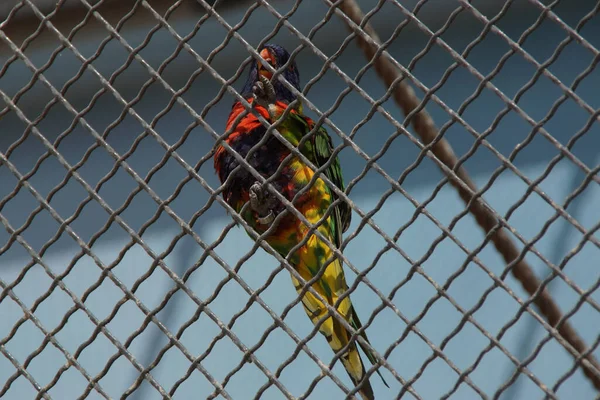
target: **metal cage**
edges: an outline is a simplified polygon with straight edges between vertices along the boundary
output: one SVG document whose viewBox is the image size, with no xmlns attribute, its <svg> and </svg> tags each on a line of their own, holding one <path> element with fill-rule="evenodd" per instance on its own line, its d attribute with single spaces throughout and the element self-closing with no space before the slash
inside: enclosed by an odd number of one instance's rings
<svg viewBox="0 0 600 400">
<path fill-rule="evenodd" d="M 357 391 L 326 342 L 307 319 L 288 275 L 299 276 L 287 257 L 282 257 L 225 202 L 211 163 L 215 148 L 228 134 L 224 128 L 233 101 L 243 101 L 249 114 L 253 108 L 238 94 L 250 62 L 260 57 L 255 49 L 274 41 L 288 47 L 300 70 L 304 111 L 331 134 L 348 186 L 342 192 L 321 173 L 320 177 L 352 208 L 353 220 L 339 249 L 329 244 L 344 263 L 353 302 L 371 339 L 377 362 L 366 369 L 377 398 L 594 398 L 600 388 L 600 366 L 596 360 L 600 338 L 600 234 L 600 182 L 599 75 L 600 1 L 521 0 L 235 1 L 176 0 L 5 0 L 0 6 L 0 222 L 4 228 L 0 233 L 0 398 L 74 398 L 354 398 Z M 270 134 L 281 138 L 276 125 L 262 119 Z M 280 196 L 289 212 L 303 219 L 292 203 Z M 374 376 L 377 369 L 389 381 L 389 389 Z M 310 164 L 292 145 L 289 149 Z"/>
</svg>

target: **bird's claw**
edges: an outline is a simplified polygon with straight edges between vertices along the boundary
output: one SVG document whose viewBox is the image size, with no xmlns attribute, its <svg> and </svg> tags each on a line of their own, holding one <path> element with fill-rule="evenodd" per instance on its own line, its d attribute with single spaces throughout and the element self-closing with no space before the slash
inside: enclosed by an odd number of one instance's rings
<svg viewBox="0 0 600 400">
<path fill-rule="evenodd" d="M 272 223 L 275 217 L 275 215 L 271 207 L 273 200 L 271 195 L 263 187 L 259 182 L 255 182 L 249 189 L 249 197 L 250 207 L 258 214 L 257 219 L 258 222 L 263 225 L 268 225 Z"/>
<path fill-rule="evenodd" d="M 270 80 L 262 75 L 258 75 L 258 81 L 256 81 L 252 89 L 254 97 L 256 104 L 260 105 L 268 109 L 270 104 L 274 104 L 276 100 L 276 96 L 274 87 Z"/>
</svg>

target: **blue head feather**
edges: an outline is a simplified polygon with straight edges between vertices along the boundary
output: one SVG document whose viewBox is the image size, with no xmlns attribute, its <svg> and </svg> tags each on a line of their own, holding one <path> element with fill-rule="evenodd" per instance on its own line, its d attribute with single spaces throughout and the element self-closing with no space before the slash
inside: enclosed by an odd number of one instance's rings
<svg viewBox="0 0 600 400">
<path fill-rule="evenodd" d="M 267 44 L 258 50 L 260 52 L 264 49 L 268 49 L 275 58 L 273 67 L 277 70 L 287 63 L 291 55 L 281 46 L 274 44 Z M 273 82 L 277 100 L 287 103 L 290 103 L 297 98 L 286 86 L 277 79 L 276 78 Z M 258 67 L 257 62 L 252 62 L 249 75 L 243 88 L 241 93 L 243 97 L 247 98 L 253 96 L 252 88 L 258 78 Z M 300 92 L 300 86 L 299 73 L 295 61 L 294 61 L 280 74 Z"/>
</svg>

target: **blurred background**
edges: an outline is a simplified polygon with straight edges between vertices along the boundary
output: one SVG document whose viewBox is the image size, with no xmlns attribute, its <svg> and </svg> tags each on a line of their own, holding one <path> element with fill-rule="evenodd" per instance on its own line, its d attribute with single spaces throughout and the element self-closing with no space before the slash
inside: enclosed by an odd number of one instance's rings
<svg viewBox="0 0 600 400">
<path fill-rule="evenodd" d="M 174 335 L 184 328 L 179 341 L 194 358 L 204 353 L 222 329 L 181 289 L 164 301 L 176 284 L 145 250 L 161 256 L 168 269 L 182 278 L 191 269 L 186 285 L 225 325 L 246 305 L 250 296 L 201 245 L 170 217 L 90 133 L 94 129 L 154 191 L 209 246 L 232 269 L 253 247 L 243 228 L 229 226 L 233 219 L 185 169 L 164 148 L 126 107 L 126 103 L 170 145 L 180 144 L 176 153 L 198 173 L 214 191 L 218 186 L 210 155 L 216 139 L 172 96 L 173 90 L 218 133 L 222 134 L 234 97 L 220 91 L 223 85 L 172 35 L 190 36 L 186 43 L 239 91 L 247 73 L 235 74 L 249 54 L 241 40 L 229 36 L 224 23 L 237 27 L 238 34 L 254 48 L 277 27 L 278 20 L 269 9 L 249 1 L 221 1 L 217 10 L 223 21 L 208 16 L 203 6 L 186 0 L 168 16 L 169 30 L 159 24 L 146 5 L 151 4 L 162 16 L 173 1 L 89 1 L 98 6 L 95 17 L 80 0 L 67 1 L 51 20 L 70 40 L 80 55 L 63 46 L 55 33 L 40 24 L 40 16 L 16 0 L 5 0 L 0 7 L 0 89 L 4 97 L 0 121 L 0 150 L 61 218 L 69 220 L 70 236 L 6 165 L 0 164 L 0 214 L 8 228 L 0 230 L 0 278 L 33 313 L 64 347 L 112 398 L 155 399 L 164 397 L 146 380 L 137 383 L 140 373 L 81 309 L 62 320 L 75 303 L 9 232 L 22 227 L 22 238 L 74 295 L 84 299 L 87 308 L 143 367 L 152 366 L 151 375 L 168 394 L 192 364 L 177 347 L 169 347 L 169 339 L 118 286 L 130 288 L 148 311 L 162 306 L 155 317 Z M 484 234 L 469 214 L 459 219 L 452 229 L 455 239 L 437 240 L 442 232 L 427 215 L 415 214 L 414 200 L 425 203 L 427 212 L 446 227 L 465 207 L 448 183 L 437 189 L 444 176 L 430 159 L 424 158 L 400 183 L 411 199 L 395 191 L 378 205 L 391 186 L 382 175 L 371 169 L 353 184 L 348 195 L 364 213 L 378 208 L 372 219 L 391 238 L 403 227 L 396 244 L 440 286 L 462 269 L 446 292 L 464 312 L 476 306 L 475 321 L 454 332 L 464 315 L 444 297 L 426 305 L 438 292 L 428 280 L 417 274 L 406 280 L 412 263 L 395 250 L 386 251 L 366 277 L 387 297 L 396 287 L 392 299 L 405 321 L 388 308 L 377 313 L 367 331 L 373 345 L 404 380 L 420 374 L 412 387 L 422 399 L 436 399 L 453 390 L 460 372 L 472 367 L 469 378 L 486 396 L 495 396 L 517 369 L 504 350 L 519 360 L 527 359 L 549 332 L 527 312 L 514 321 L 520 306 L 514 297 L 529 298 L 509 273 L 504 282 L 511 292 L 495 285 L 486 271 L 468 258 L 457 242 L 473 252 L 483 242 Z M 561 216 L 538 238 L 556 209 L 524 183 L 542 176 L 560 150 L 538 131 L 527 145 L 517 149 L 513 162 L 523 176 L 502 168 L 503 163 L 491 150 L 479 145 L 463 164 L 480 188 L 492 181 L 483 198 L 502 216 L 521 199 L 525 199 L 509 216 L 514 241 L 521 249 L 524 241 L 538 239 L 526 257 L 540 279 L 552 272 L 545 261 L 558 265 L 583 240 L 583 234 Z M 574 92 L 594 110 L 600 106 L 598 55 L 573 40 L 554 56 L 555 50 L 569 35 L 556 20 L 545 18 L 532 32 L 527 31 L 541 15 L 541 2 L 527 1 L 474 0 L 471 5 L 490 20 L 506 7 L 494 25 L 516 43 L 525 34 L 521 47 L 540 64 L 553 58 L 547 69 L 568 87 L 585 72 Z M 544 127 L 554 140 L 564 145 L 583 129 L 587 130 L 572 146 L 571 153 L 591 170 L 600 163 L 600 130 L 588 111 L 570 99 L 552 109 L 565 92 L 543 74 L 522 94 L 518 91 L 536 76 L 537 67 L 518 52 L 507 59 L 490 81 L 536 123 L 545 119 Z M 66 358 L 30 320 L 15 326 L 24 315 L 21 307 L 5 292 L 0 300 L 0 343 L 5 352 L 0 358 L 0 386 L 6 399 L 34 399 L 38 392 L 23 375 L 5 386 L 16 370 L 6 353 L 22 364 L 41 387 L 53 383 L 48 393 L 54 399 L 79 398 L 88 382 L 73 366 L 55 379 Z M 600 277 L 600 250 L 587 241 L 563 267 L 570 284 L 556 277 L 549 288 L 564 313 L 578 307 L 569 320 L 589 346 L 599 338 L 600 315 L 572 287 L 589 290 Z M 465 121 L 480 134 L 492 129 L 486 140 L 506 158 L 531 134 L 533 126 L 491 90 L 486 88 L 461 112 Z M 484 76 L 492 73 L 511 46 L 498 33 L 484 31 L 485 25 L 470 11 L 462 10 L 439 36 L 459 54 L 471 47 L 465 59 Z M 388 52 L 428 88 L 438 85 L 455 59 L 439 45 L 427 46 L 431 36 L 414 22 L 407 22 L 390 46 Z M 282 15 L 293 11 L 287 20 L 328 57 L 339 51 L 349 32 L 336 15 L 327 18 L 328 2 L 272 0 L 270 4 Z M 397 129 L 379 112 L 353 132 L 370 111 L 370 105 L 358 92 L 350 91 L 329 118 L 370 156 L 377 155 Z M 597 393 L 578 367 L 557 389 L 553 386 L 574 367 L 573 357 L 553 338 L 543 345 L 526 368 L 560 398 L 594 398 Z M 407 18 L 401 7 L 412 10 L 418 5 L 417 17 L 432 33 L 442 29 L 459 2 L 441 0 L 386 2 L 369 20 L 385 42 Z M 345 254 L 358 271 L 370 267 L 387 242 L 354 213 Z M 564 156 L 538 185 L 559 206 L 584 182 L 584 170 Z M 435 94 L 455 112 L 477 90 L 480 80 L 462 65 L 445 78 Z M 200 364 L 219 382 L 243 361 L 244 354 L 227 335 L 219 340 Z M 281 372 L 280 381 L 293 396 L 301 396 L 322 371 L 303 350 Z M 246 347 L 254 347 L 274 321 L 262 306 L 255 303 L 233 323 L 232 331 Z M 397 135 L 377 163 L 395 180 L 418 159 L 419 148 L 404 135 Z M 275 327 L 254 354 L 273 374 L 294 352 L 296 344 L 284 330 Z M 568 204 L 567 211 L 587 231 L 600 220 L 600 187 L 593 181 Z M 253 398 L 268 379 L 255 364 L 245 363 L 224 386 L 231 399 Z M 274 257 L 259 249 L 240 265 L 239 276 L 251 289 L 259 289 L 280 266 Z M 444 134 L 460 158 L 476 143 L 473 135 L 430 99 L 426 107 L 439 127 L 450 124 Z M 348 85 L 330 69 L 304 93 L 323 112 L 329 110 Z M 278 315 L 297 297 L 287 271 L 279 271 L 259 296 Z M 572 29 L 597 6 L 593 0 L 554 1 L 552 11 Z M 176 399 L 207 398 L 215 389 L 197 369 L 173 391 Z M 499 393 L 506 400 L 544 397 L 544 391 L 529 376 L 522 375 Z M 382 304 L 381 298 L 362 282 L 351 296 L 363 323 Z M 352 79 L 368 61 L 352 40 L 334 63 Z M 319 73 L 325 62 L 307 46 L 296 56 L 303 86 Z M 67 162 L 148 246 L 140 246 L 68 171 Z M 366 160 L 348 146 L 339 154 L 346 182 L 351 182 L 366 169 Z M 314 328 L 298 304 L 285 316 L 285 323 L 302 340 Z M 377 376 L 370 379 L 378 399 L 396 398 L 403 386 L 383 367 L 389 390 Z M 499 277 L 507 266 L 489 243 L 477 254 L 483 265 Z M 370 67 L 358 83 L 375 100 L 385 95 L 385 87 Z M 343 391 L 326 377 L 315 386 L 309 398 L 343 398 Z M 577 30 L 594 49 L 600 47 L 600 26 L 595 16 Z M 302 43 L 285 25 L 269 40 L 293 50 Z M 327 365 L 333 355 L 323 336 L 317 334 L 307 345 Z M 482 397 L 464 382 L 450 396 L 459 400 Z M 471 367 L 490 342 L 481 330 L 495 336 L 512 320 L 499 342 Z M 52 156 L 26 120 L 30 121 L 66 160 Z M 394 101 L 382 105 L 400 123 L 405 119 Z M 33 1 L 45 15 L 55 9 L 56 1 Z M 273 385 L 261 394 L 264 399 L 285 398 Z M 348 387 L 352 384 L 338 362 L 332 370 Z M 16 56 L 7 39 L 24 48 L 27 63 Z M 425 362 L 451 333 L 443 348 L 444 357 Z M 58 102 L 35 69 L 66 99 Z M 98 74 L 111 82 L 121 98 L 104 89 Z M 89 245 L 97 261 L 83 252 L 73 235 Z M 376 0 L 358 2 L 365 13 L 377 6 Z M 99 15 L 119 31 L 121 40 L 110 34 Z M 407 329 L 407 321 L 415 319 L 422 337 Z M 105 277 L 97 262 L 111 268 L 114 280 Z M 147 67 L 157 69 L 165 83 L 153 79 Z M 16 104 L 22 115 L 7 107 L 6 96 Z M 391 351 L 388 347 L 406 333 L 405 338 Z M 329 126 L 335 145 L 342 141 Z M 93 389 L 86 398 L 103 398 Z M 349 282 L 357 275 L 346 267 Z M 133 48 L 146 64 L 130 55 Z M 84 58 L 98 73 L 85 69 Z M 83 126 L 72 109 L 90 126 Z M 589 297 L 600 302 L 596 290 Z"/>
</svg>

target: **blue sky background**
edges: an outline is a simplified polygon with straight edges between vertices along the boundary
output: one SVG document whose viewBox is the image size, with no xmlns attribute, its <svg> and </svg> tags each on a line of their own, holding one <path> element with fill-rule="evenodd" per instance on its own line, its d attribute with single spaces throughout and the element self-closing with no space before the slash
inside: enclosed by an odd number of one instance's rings
<svg viewBox="0 0 600 400">
<path fill-rule="evenodd" d="M 464 265 L 467 255 L 456 242 L 447 238 L 434 245 L 442 232 L 426 215 L 421 215 L 400 234 L 397 244 L 413 262 L 419 260 L 427 277 L 441 286 L 460 268 L 465 269 L 447 290 L 455 305 L 443 298 L 437 300 L 387 358 L 389 365 L 403 378 L 409 381 L 460 322 L 464 311 L 473 308 L 494 281 L 474 262 Z M 115 221 L 99 236 L 110 215 L 93 199 L 70 225 L 104 265 L 111 266 L 115 279 L 130 289 L 136 285 L 135 297 L 150 311 L 158 307 L 175 283 L 138 244 L 129 247 L 131 237 Z M 460 372 L 470 367 L 489 343 L 481 329 L 495 336 L 520 308 L 514 297 L 528 298 L 517 281 L 508 274 L 504 288 L 494 288 L 473 316 L 477 324 L 467 323 L 443 348 L 444 356 L 429 363 L 411 388 L 423 399 L 438 399 L 453 388 Z M 158 255 L 173 247 L 163 260 L 169 270 L 181 277 L 194 267 L 186 286 L 199 300 L 207 300 L 228 274 L 189 234 L 179 239 L 181 227 L 164 212 L 141 235 L 148 248 Z M 7 284 L 20 279 L 13 291 L 28 308 L 45 292 L 51 292 L 33 313 L 49 332 L 57 327 L 74 302 L 56 287 L 38 263 L 26 268 L 32 257 L 3 229 L 0 233 L 0 279 Z M 99 321 L 110 316 L 125 295 L 109 278 L 92 290 L 102 271 L 88 254 L 72 262 L 82 248 L 65 232 L 43 254 L 43 262 L 57 275 L 72 267 L 62 281 L 76 297 L 90 291 L 84 305 Z M 136 146 L 126 163 L 144 178 L 166 153 L 151 135 L 135 142 L 145 129 L 130 115 L 120 118 L 124 106 L 106 92 L 84 118 L 101 135 L 111 125 L 106 141 L 121 155 Z M 406 331 L 408 321 L 418 317 L 437 291 L 423 275 L 414 274 L 391 298 L 403 318 L 387 308 L 378 313 L 367 330 L 374 347 L 382 354 Z M 412 72 L 427 87 L 435 86 L 455 60 L 437 45 L 416 61 L 415 57 L 427 46 L 428 36 L 410 22 L 391 45 L 389 52 Z M 193 224 L 193 230 L 204 243 L 215 243 L 232 220 L 196 179 L 188 181 L 169 207 L 186 222 L 206 205 L 211 205 Z M 192 167 L 212 149 L 215 138 L 200 126 L 186 132 L 194 118 L 178 103 L 156 122 L 155 129 L 169 145 L 188 135 L 177 153 Z M 563 311 L 571 310 L 580 298 L 573 286 L 587 291 L 598 279 L 599 248 L 588 241 L 563 268 L 571 283 L 555 278 L 550 289 Z M 39 81 L 16 103 L 31 121 L 43 115 L 36 127 L 52 142 L 73 123 L 73 114 L 59 104 L 42 113 L 53 94 Z M 515 364 L 495 346 L 468 375 L 475 386 L 491 397 L 514 373 Z M 556 211 L 539 195 L 533 192 L 512 214 L 508 221 L 523 241 L 532 240 Z M 344 253 L 358 271 L 369 267 L 387 242 L 369 225 L 358 230 L 360 219 L 356 213 L 347 235 L 355 234 Z M 552 338 L 527 367 L 531 374 L 549 388 L 573 366 L 573 358 Z M 522 361 L 548 332 L 527 312 L 499 339 L 503 349 Z M 559 218 L 533 247 L 556 266 L 584 237 L 565 219 Z M 565 158 L 556 165 L 538 187 L 558 205 L 585 180 L 583 170 Z M 539 132 L 512 162 L 531 181 L 542 175 L 559 150 Z M 543 126 L 554 139 L 564 145 L 588 122 L 590 114 L 569 98 Z M 385 253 L 367 277 L 385 297 L 406 278 L 412 264 L 393 249 Z M 486 140 L 506 158 L 531 132 L 533 126 L 514 111 L 507 113 Z M 527 186 L 521 177 L 507 169 L 496 178 L 483 197 L 502 216 L 526 193 Z M 544 75 L 517 101 L 520 108 L 535 121 L 543 119 L 564 92 Z M 390 238 L 412 218 L 416 208 L 405 195 L 394 191 L 372 219 Z M 318 365 L 302 350 L 283 371 L 279 380 L 293 396 L 301 396 L 320 373 Z M 572 41 L 548 69 L 567 86 L 594 61 L 594 54 Z M 429 199 L 444 176 L 427 157 L 404 180 L 401 187 L 419 204 Z M 510 58 L 491 82 L 511 99 L 534 75 L 537 68 L 518 54 Z M 477 133 L 485 132 L 507 104 L 487 88 L 461 114 Z M 547 60 L 568 34 L 548 19 L 523 42 L 523 47 L 539 64 Z M 295 343 L 283 329 L 275 328 L 254 355 L 272 373 L 295 352 Z M 456 69 L 435 94 L 454 111 L 476 90 L 479 80 L 462 66 Z M 232 331 L 246 347 L 253 347 L 274 321 L 256 302 L 234 323 Z M 406 136 L 398 136 L 377 163 L 395 180 L 418 158 L 419 150 Z M 243 354 L 228 337 L 219 340 L 201 365 L 219 382 L 243 359 Z M 483 75 L 489 74 L 510 47 L 497 34 L 488 33 L 465 59 Z M 143 366 L 152 365 L 169 338 L 152 322 L 127 346 L 131 355 Z M 207 307 L 225 325 L 246 305 L 250 295 L 230 279 Z M 397 129 L 378 113 L 355 132 L 354 142 L 373 157 Z M 194 358 L 203 353 L 221 329 L 203 312 L 184 332 L 179 341 Z M 362 212 L 372 211 L 391 184 L 372 169 L 348 193 Z M 173 335 L 197 312 L 197 304 L 180 289 L 156 316 Z M 79 309 L 54 337 L 72 355 L 94 334 L 95 324 Z M 123 355 L 115 360 L 99 383 L 110 397 L 119 398 L 138 379 L 139 373 Z M 187 371 L 191 362 L 174 346 L 165 353 L 150 374 L 168 392 Z M 440 37 L 459 53 L 482 33 L 483 24 L 464 10 Z M 144 324 L 144 314 L 131 299 L 121 306 L 105 327 L 122 344 Z M 230 398 L 252 398 L 268 380 L 255 364 L 246 363 L 224 387 Z M 101 332 L 80 354 L 77 361 L 92 376 L 100 374 L 118 350 Z M 241 267 L 239 276 L 251 289 L 262 287 L 279 265 L 275 258 L 258 249 Z M 515 3 L 496 25 L 515 42 L 539 15 L 539 9 L 525 1 Z M 592 182 L 566 209 L 587 230 L 599 221 L 600 187 Z M 330 119 L 347 135 L 369 113 L 369 104 L 354 91 L 345 97 Z M 28 320 L 3 347 L 21 364 L 42 344 L 45 335 Z M 122 167 L 97 190 L 108 206 L 118 210 L 138 185 Z M 273 312 L 280 314 L 296 297 L 287 271 L 279 271 L 260 297 Z M 45 209 L 37 214 L 20 236 L 37 252 L 56 235 L 60 226 Z M 0 207 L 0 212 L 15 229 L 23 225 L 40 203 L 23 187 Z M 27 370 L 42 387 L 51 382 L 66 358 L 50 344 L 30 362 Z M 445 184 L 425 209 L 445 227 L 465 208 L 454 190 Z M 68 171 L 52 155 L 41 162 L 28 182 L 44 197 L 65 178 Z M 232 268 L 254 245 L 242 228 L 231 229 L 213 251 Z M 157 213 L 158 204 L 142 189 L 119 216 L 132 229 L 138 231 Z M 306 94 L 321 112 L 329 109 L 347 85 L 330 70 Z M 171 95 L 159 83 L 151 83 L 132 108 L 148 123 L 170 103 Z M 464 164 L 478 186 L 483 187 L 502 163 L 493 152 L 480 146 Z M 77 164 L 95 141 L 87 129 L 78 124 L 56 147 L 71 165 Z M 219 92 L 220 83 L 203 71 L 181 97 L 199 113 Z M 172 157 L 147 183 L 165 201 L 188 173 Z M 78 173 L 93 188 L 115 167 L 114 158 L 100 147 L 87 156 Z M 49 201 L 61 218 L 69 218 L 88 195 L 72 177 Z M 182 89 L 201 64 L 184 49 L 161 75 L 174 90 Z M 30 133 L 8 158 L 23 175 L 32 170 L 47 148 Z M 188 43 L 203 58 L 225 39 L 227 32 L 215 19 L 208 19 Z M 113 83 L 127 101 L 134 100 L 151 75 L 135 60 Z M 223 78 L 230 79 L 248 54 L 235 37 L 210 63 Z M 155 69 L 175 50 L 178 42 L 162 28 L 139 54 Z M 239 33 L 253 46 L 274 29 L 277 20 L 263 8 L 254 11 Z M 588 344 L 595 342 L 600 331 L 600 315 L 585 302 L 569 320 Z M 66 49 L 43 75 L 59 89 L 76 74 L 82 63 Z M 572 148 L 572 153 L 591 169 L 599 164 L 600 132 L 595 123 Z M 64 95 L 76 110 L 84 110 L 102 84 L 87 71 Z M 348 32 L 335 16 L 312 39 L 328 57 L 338 51 Z M 53 399 L 79 398 L 88 382 L 71 366 L 48 392 Z M 129 52 L 113 39 L 92 64 L 107 79 L 125 63 Z M 323 2 L 303 3 L 289 21 L 306 36 L 327 11 Z M 12 97 L 33 77 L 23 62 L 13 62 L 0 79 L 0 90 Z M 205 398 L 215 389 L 197 369 L 175 392 L 175 399 Z M 596 392 L 578 368 L 555 393 L 562 398 L 591 398 Z M 23 135 L 26 125 L 12 112 L 0 119 L 0 150 L 4 153 Z M 447 2 L 429 0 L 417 15 L 433 32 L 442 27 L 452 9 Z M 457 241 L 471 252 L 485 237 L 468 214 L 451 230 Z M 371 20 L 384 41 L 405 17 L 390 1 Z M 7 337 L 24 312 L 9 296 L 0 300 L 0 338 Z M 364 323 L 382 299 L 362 282 L 351 297 Z M 558 4 L 554 12 L 572 27 L 594 7 L 592 0 Z M 501 398 L 536 399 L 544 394 L 532 379 L 522 374 Z M 353 78 L 366 63 L 364 57 L 352 41 L 335 64 Z M 227 94 L 206 112 L 206 120 L 218 134 L 222 131 L 234 97 Z M 594 69 L 574 91 L 593 109 L 598 109 L 599 72 Z M 476 138 L 456 122 L 445 133 L 459 158 L 469 150 Z M 347 182 L 360 175 L 367 162 L 349 147 L 339 153 Z M 306 48 L 297 57 L 303 85 L 323 67 L 323 60 Z M 284 323 L 300 338 L 305 338 L 313 327 L 298 304 L 288 312 Z M 376 377 L 370 379 L 378 399 L 396 398 L 403 386 L 384 368 L 390 390 Z M 486 268 L 498 277 L 506 265 L 493 247 L 487 244 L 477 256 Z M 5 394 L 6 399 L 34 398 L 37 392 L 25 378 L 19 377 Z M 326 377 L 317 384 L 310 398 L 343 398 L 343 392 Z M 94 54 L 103 38 L 78 34 L 73 42 L 86 58 Z M 376 100 L 386 91 L 371 68 L 359 83 Z M 18 180 L 5 166 L 0 166 L 0 200 L 12 193 Z M 327 365 L 333 356 L 324 338 L 317 335 L 307 345 Z M 151 26 L 124 29 L 124 38 L 133 48 L 142 43 Z M 47 62 L 58 42 L 26 53 L 38 68 Z M 579 32 L 597 49 L 600 33 L 597 19 L 593 19 Z M 129 397 L 133 399 L 157 399 L 162 397 L 146 380 Z M 529 251 L 526 258 L 541 279 L 551 272 L 543 259 Z M 285 27 L 271 40 L 292 49 L 301 42 Z M 210 159 L 201 165 L 198 173 L 214 190 L 218 185 Z M 440 127 L 451 118 L 431 100 L 426 107 Z M 190 32 L 199 17 L 190 15 L 174 24 L 181 36 Z M 500 10 L 495 1 L 472 2 L 490 19 Z M 0 356 L 0 382 L 4 382 L 16 371 L 8 359 Z M 481 397 L 463 382 L 451 398 L 468 399 Z M 232 26 L 243 18 L 243 8 L 222 13 Z M 392 100 L 383 105 L 400 123 L 405 119 Z M 270 386 L 263 399 L 285 398 L 280 390 Z M 351 383 L 338 363 L 332 370 L 347 386 Z M 273 2 L 282 14 L 290 10 L 290 2 Z M 361 1 L 365 12 L 377 4 L 373 1 Z M 246 74 L 233 83 L 239 90 Z M 349 282 L 357 275 L 346 267 Z M 328 126 L 336 145 L 341 140 Z M 600 295 L 594 291 L 589 297 L 600 302 Z M 414 0 L 402 4 L 412 10 Z M 93 390 L 88 398 L 102 398 Z M 524 243 L 511 234 L 521 249 Z M 2 52 L 3 66 L 9 57 Z"/>
</svg>

